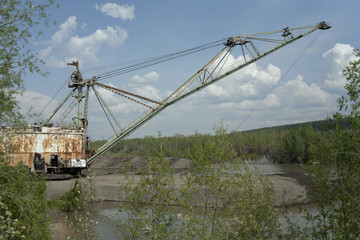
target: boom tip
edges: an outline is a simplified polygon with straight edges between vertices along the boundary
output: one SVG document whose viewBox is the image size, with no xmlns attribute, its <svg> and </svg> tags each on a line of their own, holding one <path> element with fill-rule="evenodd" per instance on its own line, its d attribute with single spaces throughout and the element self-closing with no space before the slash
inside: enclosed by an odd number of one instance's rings
<svg viewBox="0 0 360 240">
<path fill-rule="evenodd" d="M 325 30 L 330 29 L 332 26 L 327 23 L 328 22 L 323 21 L 318 24 L 318 29 Z"/>
</svg>

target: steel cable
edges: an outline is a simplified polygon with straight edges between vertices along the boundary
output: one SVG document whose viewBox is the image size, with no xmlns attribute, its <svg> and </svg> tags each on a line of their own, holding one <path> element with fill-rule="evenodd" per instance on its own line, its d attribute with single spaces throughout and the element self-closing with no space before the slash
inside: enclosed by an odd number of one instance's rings
<svg viewBox="0 0 360 240">
<path fill-rule="evenodd" d="M 258 108 L 269 95 L 284 79 L 288 74 L 300 60 L 305 54 L 307 50 L 311 47 L 318 38 L 319 37 L 321 33 L 318 33 L 305 49 L 298 57 L 289 67 L 284 73 L 284 75 L 280 77 L 280 80 L 270 88 L 270 89 L 260 101 L 252 109 L 243 119 L 234 130 L 238 130 L 250 117 Z"/>
<path fill-rule="evenodd" d="M 215 42 L 200 46 L 196 47 L 186 50 L 158 57 L 152 58 L 148 60 L 128 66 L 111 71 L 101 74 L 97 75 L 98 78 L 104 79 L 116 76 L 130 72 L 134 71 L 151 66 L 164 62 L 168 61 L 184 56 L 191 54 L 208 49 L 214 47 L 218 46 L 223 44 L 224 40 L 224 39 Z"/>
</svg>

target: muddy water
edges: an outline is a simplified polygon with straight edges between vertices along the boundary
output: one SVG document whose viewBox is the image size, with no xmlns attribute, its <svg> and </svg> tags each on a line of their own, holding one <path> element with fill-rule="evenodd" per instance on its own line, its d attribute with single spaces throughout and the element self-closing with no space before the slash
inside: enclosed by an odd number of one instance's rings
<svg viewBox="0 0 360 240">
<path fill-rule="evenodd" d="M 280 174 L 293 175 L 303 174 L 304 170 L 302 166 L 298 164 L 249 164 L 249 167 L 252 168 L 257 169 L 262 173 L 268 175 Z"/>
<path fill-rule="evenodd" d="M 123 217 L 119 210 L 119 203 L 115 202 L 108 202 L 104 201 L 102 202 L 96 202 L 92 203 L 91 219 L 97 222 L 96 231 L 99 236 L 99 239 L 121 239 L 119 229 L 116 224 L 116 220 Z M 269 175 L 282 174 L 290 176 L 295 175 L 299 175 L 303 174 L 303 169 L 300 165 L 290 164 L 250 164 L 250 167 L 259 169 L 263 174 Z M 67 232 L 67 228 L 65 222 L 65 214 L 59 212 L 55 212 L 51 214 L 52 218 L 51 226 L 53 230 L 53 239 L 60 239 L 58 240 L 66 239 Z M 293 213 L 292 217 L 296 218 L 301 219 L 301 215 L 297 213 L 297 208 L 295 207 L 289 210 Z M 308 207 L 313 208 L 313 205 Z"/>
<path fill-rule="evenodd" d="M 95 230 L 100 240 L 104 239 L 108 240 L 123 239 L 121 236 L 120 230 L 116 224 L 116 221 L 121 218 L 124 217 L 119 210 L 119 204 L 115 202 L 96 202 L 92 204 L 92 212 L 91 216 L 93 220 L 97 222 Z M 66 240 L 67 228 L 64 222 L 65 215 L 57 215 L 56 219 L 54 219 L 51 225 L 54 230 L 53 235 L 53 239 L 60 240 Z M 299 207 L 301 206 L 291 207 L 291 208 L 287 210 L 288 212 L 286 216 L 289 217 L 292 222 L 296 222 L 298 226 L 305 226 L 305 222 L 303 218 L 303 214 L 299 212 Z M 316 206 L 312 205 L 302 205 L 301 208 L 309 210 L 311 214 L 316 211 Z M 286 219 L 284 214 L 280 214 L 280 221 L 285 229 L 287 224 Z"/>
<path fill-rule="evenodd" d="M 91 208 L 91 218 L 95 223 L 95 230 L 98 235 L 100 240 L 104 239 L 108 240 L 116 239 L 120 239 L 119 234 L 118 228 L 116 224 L 116 220 L 122 217 L 119 210 L 119 203 L 113 202 L 93 202 Z M 57 211 L 51 212 L 52 218 L 50 225 L 52 232 L 52 239 L 57 240 L 65 240 L 69 234 L 68 227 L 65 222 L 67 217 L 64 213 Z M 73 218 L 71 215 L 67 218 Z"/>
</svg>

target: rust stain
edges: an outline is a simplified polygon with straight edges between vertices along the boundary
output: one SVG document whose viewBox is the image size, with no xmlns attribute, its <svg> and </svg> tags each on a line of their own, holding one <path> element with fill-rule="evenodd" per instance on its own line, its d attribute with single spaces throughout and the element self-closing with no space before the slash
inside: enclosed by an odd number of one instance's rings
<svg viewBox="0 0 360 240">
<path fill-rule="evenodd" d="M 31 167 L 32 165 L 33 159 L 35 152 L 42 154 L 46 162 L 49 163 L 51 154 L 58 154 L 60 158 L 68 159 L 73 158 L 82 158 L 84 155 L 82 148 L 82 141 L 85 139 L 83 130 L 75 128 L 68 129 L 70 128 L 46 127 L 42 127 L 41 131 L 37 131 L 33 128 L 29 128 L 23 133 L 12 135 L 6 142 L 6 146 L 0 146 L 1 150 L 11 145 L 16 146 L 11 155 L 13 159 L 13 164 L 17 164 L 19 161 Z M 0 134 L 4 135 L 5 131 L 11 132 L 11 129 L 0 129 Z"/>
</svg>

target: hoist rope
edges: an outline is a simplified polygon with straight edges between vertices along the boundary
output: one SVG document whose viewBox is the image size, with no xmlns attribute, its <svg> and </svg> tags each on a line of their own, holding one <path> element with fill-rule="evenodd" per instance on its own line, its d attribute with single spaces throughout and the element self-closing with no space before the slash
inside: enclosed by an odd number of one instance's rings
<svg viewBox="0 0 360 240">
<path fill-rule="evenodd" d="M 38 121 L 45 110 L 51 103 L 63 88 L 66 84 L 68 81 L 68 79 L 66 79 L 63 84 L 62 84 L 54 95 L 44 108 L 43 108 L 39 114 L 37 114 L 35 119 L 32 123 L 32 125 L 36 123 Z"/>
<path fill-rule="evenodd" d="M 238 130 L 253 114 L 263 102 L 269 95 L 285 78 L 294 67 L 300 60 L 305 54 L 307 50 L 311 47 L 318 38 L 320 36 L 321 32 L 320 31 L 308 45 L 304 50 L 295 60 L 284 73 L 280 78 L 280 80 L 270 88 L 270 89 L 265 95 L 255 106 L 243 119 L 235 129 L 234 127 L 234 130 Z"/>
<path fill-rule="evenodd" d="M 97 75 L 98 78 L 104 79 L 116 76 L 137 70 L 158 64 L 167 61 L 191 54 L 208 49 L 214 47 L 221 45 L 224 43 L 224 39 L 217 41 L 207 44 L 196 47 L 186 50 L 173 53 L 158 57 L 152 58 L 148 60 L 128 66 L 111 71 L 101 74 Z"/>
<path fill-rule="evenodd" d="M 132 61 L 137 63 L 121 68 L 104 73 L 97 76 L 102 79 L 104 79 L 120 75 L 126 73 L 141 69 L 147 67 L 167 61 L 184 56 L 201 51 L 214 47 L 218 46 L 223 44 L 226 39 L 215 41 L 210 43 L 199 46 L 185 50 L 165 55 L 157 57 L 150 58 L 136 61 Z M 40 120 L 41 116 L 55 98 L 67 83 L 68 79 L 67 78 L 47 104 L 41 111 L 40 113 L 36 115 L 35 120 L 31 123 L 34 124 Z M 93 68 L 90 70 L 95 70 L 107 68 L 122 65 L 120 64 L 113 64 L 115 65 L 104 66 L 106 67 Z"/>
</svg>

